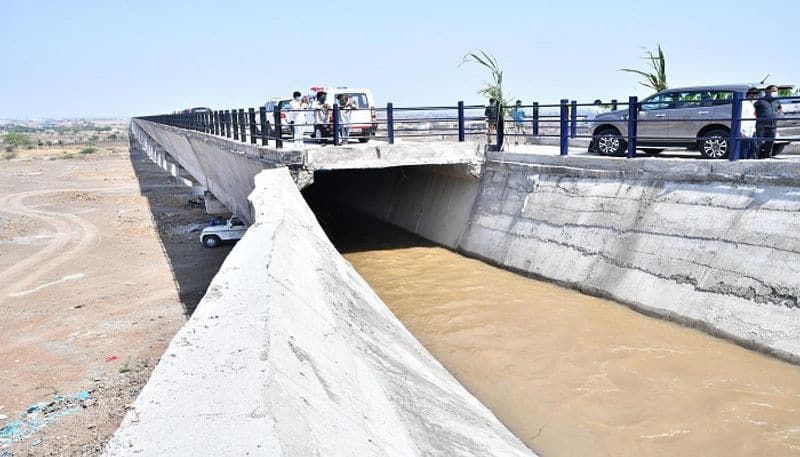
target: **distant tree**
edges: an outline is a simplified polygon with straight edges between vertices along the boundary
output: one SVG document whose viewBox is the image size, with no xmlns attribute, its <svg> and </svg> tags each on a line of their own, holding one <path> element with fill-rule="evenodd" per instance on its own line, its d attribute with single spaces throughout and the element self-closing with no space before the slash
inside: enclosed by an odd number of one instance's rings
<svg viewBox="0 0 800 457">
<path fill-rule="evenodd" d="M 27 146 L 31 144 L 30 138 L 26 135 L 22 133 L 13 132 L 5 135 L 3 142 L 4 144 L 9 145 L 13 147 L 22 147 Z"/>
<path fill-rule="evenodd" d="M 619 69 L 622 71 L 637 74 L 643 77 L 645 81 L 640 81 L 641 85 L 652 89 L 658 92 L 668 89 L 668 87 L 665 64 L 665 56 L 659 43 L 656 52 L 644 48 L 646 55 L 644 59 L 648 61 L 650 72 L 636 69 L 625 68 Z"/>
</svg>

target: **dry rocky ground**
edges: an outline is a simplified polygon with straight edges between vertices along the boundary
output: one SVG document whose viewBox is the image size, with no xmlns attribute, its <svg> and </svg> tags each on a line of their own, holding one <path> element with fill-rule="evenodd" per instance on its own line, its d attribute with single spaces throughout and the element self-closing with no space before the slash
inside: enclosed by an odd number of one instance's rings
<svg viewBox="0 0 800 457">
<path fill-rule="evenodd" d="M 231 248 L 204 249 L 191 229 L 210 219 L 202 209 L 187 210 L 182 207 L 190 195 L 188 188 L 176 182 L 139 152 L 129 153 L 125 143 L 107 146 L 93 153 L 63 159 L 63 153 L 45 149 L 25 149 L 14 159 L 0 161 L 0 281 L 0 444 L 0 456 L 57 455 L 96 455 L 116 428 L 177 329 L 185 322 Z"/>
</svg>

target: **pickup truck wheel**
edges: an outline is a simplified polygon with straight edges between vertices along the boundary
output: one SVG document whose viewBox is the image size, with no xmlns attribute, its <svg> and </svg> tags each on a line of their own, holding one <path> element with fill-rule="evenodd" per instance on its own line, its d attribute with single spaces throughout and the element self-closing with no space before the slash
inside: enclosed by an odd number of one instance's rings
<svg viewBox="0 0 800 457">
<path fill-rule="evenodd" d="M 779 144 L 774 144 L 773 146 L 772 155 L 773 157 L 779 154 L 784 150 L 787 145 L 787 143 L 781 143 Z"/>
<path fill-rule="evenodd" d="M 596 135 L 597 146 L 597 150 L 600 154 L 604 155 L 619 156 L 624 155 L 627 148 L 627 143 L 623 138 L 618 130 L 614 128 L 610 128 L 603 130 Z"/>
<path fill-rule="evenodd" d="M 363 138 L 358 138 L 358 141 L 361 143 L 367 143 L 371 140 L 370 139 L 369 137 L 361 137 Z"/>
<path fill-rule="evenodd" d="M 698 147 L 701 154 L 704 158 L 711 159 L 719 159 L 727 157 L 729 152 L 729 132 L 720 129 L 716 129 L 705 133 L 702 137 L 698 139 Z"/>
<path fill-rule="evenodd" d="M 220 245 L 220 238 L 215 235 L 210 235 L 203 238 L 203 243 L 205 247 L 210 248 L 214 248 Z"/>
</svg>

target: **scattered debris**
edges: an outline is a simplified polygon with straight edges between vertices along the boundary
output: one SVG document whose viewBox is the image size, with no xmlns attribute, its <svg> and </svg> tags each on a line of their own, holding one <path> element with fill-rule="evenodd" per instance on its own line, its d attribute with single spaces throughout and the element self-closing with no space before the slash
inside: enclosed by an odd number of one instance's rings
<svg viewBox="0 0 800 457">
<path fill-rule="evenodd" d="M 59 418 L 76 412 L 95 403 L 90 400 L 90 391 L 82 391 L 75 394 L 65 395 L 57 395 L 47 402 L 32 404 L 22 413 L 18 419 L 8 423 L 0 430 L 0 446 L 5 447 L 28 438 Z M 39 439 L 30 444 L 36 446 L 42 443 L 43 439 Z"/>
<path fill-rule="evenodd" d="M 108 355 L 105 357 L 105 361 L 108 362 L 110 362 L 118 359 L 118 357 L 119 356 L 111 354 L 113 355 Z"/>
</svg>

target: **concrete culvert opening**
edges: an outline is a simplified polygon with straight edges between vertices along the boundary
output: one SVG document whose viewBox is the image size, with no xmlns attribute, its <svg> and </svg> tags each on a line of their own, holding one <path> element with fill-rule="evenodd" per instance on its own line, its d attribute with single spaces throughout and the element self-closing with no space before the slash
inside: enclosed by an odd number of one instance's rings
<svg viewBox="0 0 800 457">
<path fill-rule="evenodd" d="M 390 169 L 317 173 L 313 184 L 302 193 L 339 252 L 351 263 L 402 322 L 447 369 L 529 447 L 542 455 L 691 455 L 703 448 L 703 455 L 784 455 L 794 452 L 800 444 L 800 431 L 796 426 L 800 368 L 687 327 L 638 313 L 623 305 L 515 274 L 454 252 L 473 212 L 480 182 L 458 167 L 410 167 Z M 410 232 L 434 234 L 440 245 Z"/>
</svg>

